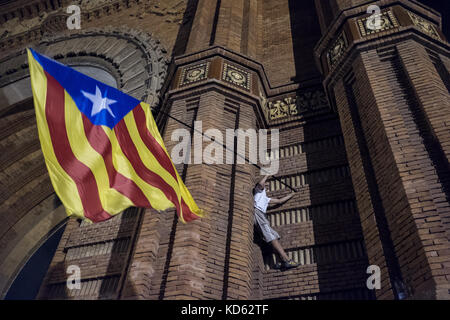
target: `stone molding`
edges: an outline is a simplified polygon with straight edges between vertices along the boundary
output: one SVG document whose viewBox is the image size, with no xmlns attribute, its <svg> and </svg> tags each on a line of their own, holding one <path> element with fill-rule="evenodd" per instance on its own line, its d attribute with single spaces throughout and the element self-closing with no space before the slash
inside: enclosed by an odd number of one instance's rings
<svg viewBox="0 0 450 320">
<path fill-rule="evenodd" d="M 354 47 L 368 42 L 372 42 L 379 46 L 382 39 L 392 40 L 392 37 L 410 31 L 414 34 L 440 46 L 449 47 L 441 30 L 441 20 L 439 15 L 415 1 L 395 0 L 390 1 L 378 1 L 370 4 L 380 5 L 382 21 L 385 22 L 379 30 L 367 30 L 364 25 L 370 15 L 366 13 L 367 5 L 354 7 L 342 11 L 340 15 L 336 17 L 324 35 L 317 44 L 314 49 L 317 63 L 319 68 L 326 78 L 342 65 L 345 56 L 349 56 Z M 344 32 L 348 45 L 340 52 L 339 61 L 330 61 L 329 56 L 335 49 L 335 45 Z"/>
<path fill-rule="evenodd" d="M 176 57 L 171 65 L 169 78 L 173 78 L 172 84 L 164 90 L 165 94 L 163 106 L 174 95 L 178 95 L 185 91 L 200 90 L 212 84 L 220 86 L 236 92 L 238 95 L 245 96 L 255 101 L 260 109 L 259 114 L 263 115 L 266 125 L 273 125 L 300 119 L 312 112 L 316 114 L 318 110 L 323 111 L 322 107 L 326 106 L 329 112 L 327 98 L 317 83 L 302 83 L 302 88 L 298 85 L 291 85 L 278 88 L 272 88 L 269 83 L 266 74 L 262 65 L 256 61 L 222 47 L 217 46 L 195 53 Z M 285 116 L 275 116 L 277 106 L 279 110 L 283 109 L 285 99 L 291 99 L 293 105 Z M 318 96 L 314 93 L 322 93 L 319 105 L 311 109 L 309 98 Z M 227 74 L 230 69 L 242 76 L 234 79 Z M 197 76 L 190 80 L 186 78 L 188 73 L 195 71 Z M 296 93 L 291 94 L 298 91 L 298 105 L 295 101 Z"/>
<path fill-rule="evenodd" d="M 48 0 L 40 0 L 27 4 L 19 3 L 7 4 L 1 7 L 4 13 L 0 19 L 2 26 L 0 29 L 0 49 L 11 48 L 16 46 L 23 45 L 40 40 L 42 36 L 60 31 L 66 28 L 66 19 L 69 15 L 64 10 L 65 7 L 72 4 L 80 6 L 82 19 L 89 21 L 93 18 L 97 19 L 103 16 L 113 14 L 119 12 L 124 8 L 128 8 L 141 4 L 142 0 L 111 0 L 89 1 L 84 0 L 72 1 L 64 0 L 58 4 L 55 0 L 52 6 Z M 15 33 L 9 26 L 10 23 L 15 30 L 20 25 L 19 32 Z M 29 18 L 17 23 L 13 23 L 15 19 L 20 19 Z"/>
<path fill-rule="evenodd" d="M 120 90 L 154 106 L 159 102 L 160 91 L 167 74 L 168 60 L 165 49 L 158 40 L 153 39 L 150 34 L 128 28 L 120 28 L 106 27 L 101 29 L 91 28 L 76 34 L 70 34 L 63 32 L 59 34 L 45 36 L 35 48 L 39 52 L 49 56 L 64 63 L 91 65 L 105 69 L 116 78 Z M 0 87 L 29 76 L 26 50 L 22 49 L 10 56 L 0 60 Z M 103 47 L 100 49 L 103 42 L 108 48 Z"/>
</svg>

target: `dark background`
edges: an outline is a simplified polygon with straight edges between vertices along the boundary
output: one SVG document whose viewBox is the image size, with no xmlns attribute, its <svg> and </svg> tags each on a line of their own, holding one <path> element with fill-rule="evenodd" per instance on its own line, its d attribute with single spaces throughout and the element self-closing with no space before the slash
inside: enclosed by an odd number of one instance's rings
<svg viewBox="0 0 450 320">
<path fill-rule="evenodd" d="M 421 0 L 420 2 L 434 9 L 439 12 L 442 16 L 442 20 L 443 24 L 442 29 L 448 41 L 449 38 L 450 40 L 450 1 L 448 0 Z"/>
</svg>

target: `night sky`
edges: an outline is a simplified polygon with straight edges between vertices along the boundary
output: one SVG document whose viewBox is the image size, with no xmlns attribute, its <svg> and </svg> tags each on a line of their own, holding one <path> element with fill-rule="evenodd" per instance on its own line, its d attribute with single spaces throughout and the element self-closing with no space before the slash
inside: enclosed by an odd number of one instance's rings
<svg viewBox="0 0 450 320">
<path fill-rule="evenodd" d="M 450 1 L 448 0 L 420 0 L 420 2 L 432 8 L 441 13 L 442 17 L 442 20 L 443 24 L 442 29 L 444 33 L 447 38 L 447 40 L 450 39 Z"/>
</svg>

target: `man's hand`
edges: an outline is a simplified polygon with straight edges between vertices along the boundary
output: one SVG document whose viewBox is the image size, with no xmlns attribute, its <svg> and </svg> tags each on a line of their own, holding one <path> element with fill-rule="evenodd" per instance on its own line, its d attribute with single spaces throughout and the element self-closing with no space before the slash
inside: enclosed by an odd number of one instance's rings
<svg viewBox="0 0 450 320">
<path fill-rule="evenodd" d="M 271 176 L 269 175 L 265 175 L 263 179 L 258 183 L 262 188 L 264 188 L 266 180 Z"/>
</svg>

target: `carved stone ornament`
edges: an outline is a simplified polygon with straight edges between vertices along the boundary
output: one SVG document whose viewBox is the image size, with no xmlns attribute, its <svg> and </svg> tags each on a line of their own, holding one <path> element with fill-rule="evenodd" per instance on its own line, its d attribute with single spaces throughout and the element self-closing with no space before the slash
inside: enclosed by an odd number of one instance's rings
<svg viewBox="0 0 450 320">
<path fill-rule="evenodd" d="M 399 23 L 391 10 L 380 13 L 380 14 L 376 15 L 372 15 L 364 18 L 359 19 L 357 22 L 359 30 L 362 36 L 365 36 L 383 31 L 399 27 Z M 377 23 L 377 19 L 379 19 L 379 24 Z"/>
<path fill-rule="evenodd" d="M 115 78 L 118 87 L 121 91 L 149 104 L 153 107 L 157 105 L 160 98 L 161 89 L 166 77 L 169 60 L 166 54 L 166 50 L 160 43 L 158 39 L 154 39 L 150 34 L 137 30 L 125 27 L 105 26 L 101 28 L 87 28 L 82 30 L 75 36 L 62 32 L 43 37 L 39 44 L 32 46 L 39 52 L 68 65 L 91 66 L 101 67 Z M 26 50 L 21 49 L 0 61 L 0 88 L 28 76 L 29 72 Z M 112 48 L 113 46 L 118 50 L 110 50 L 105 53 L 102 44 L 108 43 Z"/>
<path fill-rule="evenodd" d="M 302 92 L 298 94 L 294 97 L 288 97 L 274 101 L 268 102 L 268 115 L 270 121 L 277 120 L 285 118 L 290 118 L 298 116 L 306 112 L 315 111 L 320 109 L 329 107 L 327 99 L 323 90 L 317 89 L 319 90 L 313 90 Z"/>
<path fill-rule="evenodd" d="M 297 97 L 297 102 L 298 112 L 312 111 L 317 110 L 323 108 L 327 108 L 329 107 L 327 98 L 323 90 L 312 90 L 314 91 L 309 91 L 301 93 Z"/>
<path fill-rule="evenodd" d="M 197 82 L 203 80 L 207 79 L 208 75 L 209 67 L 209 62 L 205 62 L 205 63 L 198 64 L 190 67 L 183 68 L 180 80 L 180 86 L 181 86 Z"/>
<path fill-rule="evenodd" d="M 413 22 L 415 26 L 417 26 L 420 30 L 429 35 L 435 38 L 440 39 L 439 33 L 437 31 L 435 25 L 428 21 L 413 13 L 409 11 L 408 10 L 408 14 Z"/>
<path fill-rule="evenodd" d="M 334 66 L 340 59 L 343 55 L 348 45 L 345 36 L 343 32 L 342 32 L 331 46 L 327 53 L 328 59 L 330 66 Z"/>
<path fill-rule="evenodd" d="M 268 107 L 269 105 L 269 119 L 271 120 L 275 120 L 287 117 L 289 116 L 289 109 L 290 107 L 285 100 L 278 100 L 274 102 L 269 102 Z"/>
<path fill-rule="evenodd" d="M 224 63 L 223 67 L 222 80 L 244 88 L 248 90 L 250 90 L 250 73 L 244 70 L 234 66 Z"/>
</svg>

